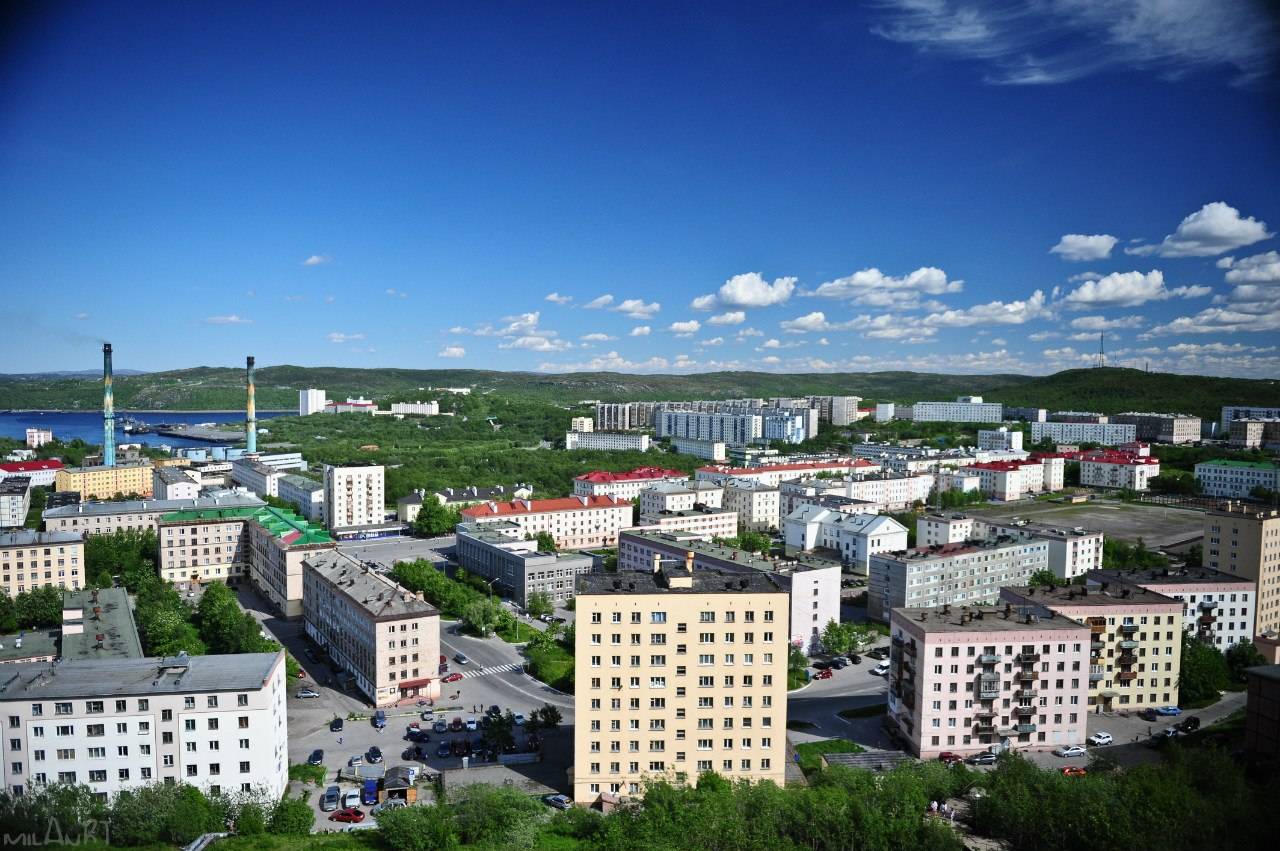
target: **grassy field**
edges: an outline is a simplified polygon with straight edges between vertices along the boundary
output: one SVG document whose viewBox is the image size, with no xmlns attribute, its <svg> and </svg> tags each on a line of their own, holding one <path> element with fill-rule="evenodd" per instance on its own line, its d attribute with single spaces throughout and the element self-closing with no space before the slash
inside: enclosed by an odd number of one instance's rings
<svg viewBox="0 0 1280 851">
<path fill-rule="evenodd" d="M 800 744 L 795 747 L 799 766 L 806 775 L 812 772 L 819 770 L 821 753 L 862 753 L 865 749 L 861 746 L 851 741 L 838 738 Z"/>
<path fill-rule="evenodd" d="M 1133 542 L 1141 537 L 1149 547 L 1155 548 L 1202 534 L 1203 513 L 1197 510 L 1103 500 L 1076 505 L 1068 505 L 1040 502 L 982 506 L 968 511 L 975 516 L 1002 518 L 1018 517 L 1059 526 L 1084 528 L 1103 532 L 1107 537 Z"/>
</svg>

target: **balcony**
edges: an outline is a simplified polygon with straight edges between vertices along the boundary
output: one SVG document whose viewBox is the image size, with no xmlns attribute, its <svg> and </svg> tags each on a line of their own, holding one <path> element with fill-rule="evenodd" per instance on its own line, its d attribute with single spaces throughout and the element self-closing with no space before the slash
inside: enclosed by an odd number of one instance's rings
<svg viewBox="0 0 1280 851">
<path fill-rule="evenodd" d="M 993 665 L 999 663 L 1002 658 L 999 654 L 983 654 L 978 657 L 978 663 L 982 665 Z"/>
<path fill-rule="evenodd" d="M 1116 658 L 1116 663 L 1121 666 L 1131 666 L 1137 663 L 1138 658 L 1135 654 L 1129 653 L 1125 653 Z"/>
<path fill-rule="evenodd" d="M 1136 649 L 1139 645 L 1138 641 L 1128 640 L 1124 640 L 1119 642 L 1118 643 L 1118 647 L 1123 650 L 1129 650 Z"/>
<path fill-rule="evenodd" d="M 1033 706 L 1016 706 L 1011 710 L 1014 715 L 1025 717 L 1035 715 L 1037 711 L 1037 708 Z"/>
<path fill-rule="evenodd" d="M 979 674 L 979 680 L 982 682 L 1000 682 L 1000 676 L 999 672 L 985 671 Z"/>
<path fill-rule="evenodd" d="M 1117 674 L 1117 679 L 1122 682 L 1129 682 L 1135 680 L 1138 676 L 1137 672 L 1121 672 Z"/>
<path fill-rule="evenodd" d="M 1021 723 L 1014 726 L 1015 733 L 1024 734 L 1034 733 L 1037 728 L 1035 723 Z"/>
<path fill-rule="evenodd" d="M 995 717 L 996 713 L 992 708 L 983 708 L 977 710 L 974 714 L 976 718 L 982 719 L 983 718 L 991 718 Z"/>
<path fill-rule="evenodd" d="M 1197 620 L 1197 623 L 1206 627 L 1216 623 L 1216 617 L 1210 614 L 1200 616 Z"/>
<path fill-rule="evenodd" d="M 1135 634 L 1139 629 L 1139 625 L 1135 624 L 1123 624 L 1119 626 L 1119 631 L 1124 634 Z"/>
<path fill-rule="evenodd" d="M 1019 664 L 1038 663 L 1041 659 L 1041 654 L 1037 652 L 1032 652 L 1030 653 L 1024 652 L 1017 655 L 1016 660 Z"/>
<path fill-rule="evenodd" d="M 1204 611 L 1209 611 L 1213 609 L 1217 606 L 1217 602 L 1212 600 L 1203 600 L 1198 603 L 1199 610 Z"/>
<path fill-rule="evenodd" d="M 1023 683 L 1034 683 L 1038 678 L 1038 673 L 1033 671 L 1019 671 L 1014 674 L 1015 681 L 1016 680 Z"/>
<path fill-rule="evenodd" d="M 974 730 L 977 735 L 994 735 L 996 732 L 996 726 L 992 723 L 980 723 L 975 726 Z"/>
<path fill-rule="evenodd" d="M 1038 697 L 1038 691 L 1033 688 L 1022 688 L 1015 691 L 1014 694 L 1015 698 L 1020 699 L 1032 699 Z"/>
<path fill-rule="evenodd" d="M 1096 634 L 1102 634 L 1106 632 L 1106 623 L 1105 618 L 1090 618 L 1086 620 L 1089 625 L 1091 633 Z"/>
<path fill-rule="evenodd" d="M 1090 683 L 1098 682 L 1102 681 L 1105 676 L 1104 672 L 1100 671 L 1095 672 L 1090 672 L 1088 679 Z"/>
<path fill-rule="evenodd" d="M 978 695 L 979 700 L 994 700 L 1000 698 L 1000 691 L 998 683 L 996 684 L 980 684 Z"/>
</svg>

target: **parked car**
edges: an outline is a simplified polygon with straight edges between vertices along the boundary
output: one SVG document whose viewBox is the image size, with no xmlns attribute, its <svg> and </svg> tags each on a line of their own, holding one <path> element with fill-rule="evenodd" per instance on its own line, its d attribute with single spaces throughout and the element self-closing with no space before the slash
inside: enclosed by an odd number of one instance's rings
<svg viewBox="0 0 1280 851">
<path fill-rule="evenodd" d="M 843 657 L 837 657 L 832 660 L 831 665 L 837 669 L 842 669 L 848 666 L 848 660 Z"/>
<path fill-rule="evenodd" d="M 1150 722 L 1156 721 L 1159 716 L 1157 712 L 1154 709 L 1148 708 L 1139 712 L 1139 717 L 1143 720 Z"/>
<path fill-rule="evenodd" d="M 833 672 L 829 669 L 819 670 L 813 677 L 813 679 L 820 680 L 828 679 L 833 676 Z"/>
<path fill-rule="evenodd" d="M 450 756 L 451 752 L 451 747 L 449 742 L 442 740 L 437 747 L 436 756 L 442 758 Z"/>
<path fill-rule="evenodd" d="M 332 821 L 346 823 L 361 823 L 365 818 L 364 812 L 357 807 L 347 807 L 331 814 L 328 818 Z"/>
<path fill-rule="evenodd" d="M 442 682 L 447 683 L 454 683 L 463 679 L 463 674 L 456 672 L 448 674 L 442 678 Z"/>
<path fill-rule="evenodd" d="M 420 731 L 421 727 L 419 722 L 415 721 L 408 724 L 406 729 L 408 733 L 414 733 Z"/>
<path fill-rule="evenodd" d="M 451 721 L 449 725 L 449 730 L 453 732 L 459 732 L 463 731 L 465 726 L 463 720 L 460 716 L 456 716 Z"/>
<path fill-rule="evenodd" d="M 567 810 L 571 809 L 573 803 L 570 797 L 560 794 L 544 796 L 542 800 L 547 804 L 555 808 L 562 810 Z"/>
<path fill-rule="evenodd" d="M 377 710 L 372 719 L 372 723 L 374 727 L 380 729 L 386 727 L 386 715 L 384 710 Z"/>
<path fill-rule="evenodd" d="M 877 665 L 871 670 L 871 674 L 877 676 L 886 676 L 889 671 L 889 667 L 887 663 L 882 662 Z"/>
<path fill-rule="evenodd" d="M 328 786 L 322 796 L 320 803 L 320 809 L 324 812 L 331 812 L 338 809 L 340 802 L 341 793 L 338 786 Z"/>
<path fill-rule="evenodd" d="M 945 751 L 938 755 L 938 760 L 949 765 L 963 761 L 963 757 L 955 752 Z"/>
<path fill-rule="evenodd" d="M 523 726 L 526 722 L 525 716 L 521 713 L 515 713 L 513 717 L 514 717 L 514 726 Z"/>
<path fill-rule="evenodd" d="M 318 698 L 321 696 L 319 692 L 310 688 L 305 688 L 296 692 L 295 695 L 298 699 L 305 699 Z"/>
<path fill-rule="evenodd" d="M 486 715 L 493 717 L 501 717 L 502 712 L 498 705 L 490 705 L 486 711 Z"/>
<path fill-rule="evenodd" d="M 1189 716 L 1177 725 L 1179 730 L 1184 733 L 1194 732 L 1200 728 L 1200 719 L 1196 716 Z"/>
<path fill-rule="evenodd" d="M 371 746 L 368 750 L 367 755 L 367 759 L 370 764 L 377 764 L 383 762 L 383 756 L 379 746 Z"/>
<path fill-rule="evenodd" d="M 363 784 L 361 792 L 361 803 L 365 805 L 376 805 L 378 802 L 378 781 L 374 778 L 367 778 Z"/>
<path fill-rule="evenodd" d="M 454 655 L 454 659 L 458 664 L 465 665 L 469 664 L 469 659 L 464 653 L 459 652 Z"/>
<path fill-rule="evenodd" d="M 323 749 L 314 749 L 308 759 L 308 765 L 318 766 L 323 764 L 324 758 L 324 753 Z"/>
<path fill-rule="evenodd" d="M 1085 747 L 1080 745 L 1071 745 L 1057 748 L 1052 752 L 1057 756 L 1064 758 L 1068 758 L 1081 757 L 1086 755 L 1087 751 Z"/>
<path fill-rule="evenodd" d="M 364 756 L 358 754 L 350 757 L 348 761 L 348 767 L 356 767 L 364 765 Z"/>
<path fill-rule="evenodd" d="M 851 653 L 848 658 L 851 664 L 856 665 L 861 664 L 862 658 L 859 654 L 855 653 Z"/>
<path fill-rule="evenodd" d="M 998 760 L 997 754 L 988 751 L 972 755 L 965 761 L 971 765 L 994 765 Z"/>
<path fill-rule="evenodd" d="M 438 734 L 443 734 L 448 732 L 449 726 L 447 722 L 443 720 L 438 720 L 433 724 L 432 731 Z"/>
<path fill-rule="evenodd" d="M 405 800 L 398 798 L 390 798 L 385 801 L 373 807 L 370 811 L 370 815 L 376 818 L 382 813 L 408 806 Z"/>
<path fill-rule="evenodd" d="M 329 728 L 331 732 L 342 732 L 344 724 L 343 719 L 336 717 L 330 722 Z"/>
<path fill-rule="evenodd" d="M 1099 731 L 1089 736 L 1087 740 L 1088 744 L 1098 746 L 1103 746 L 1112 744 L 1113 740 L 1113 736 L 1106 732 Z"/>
<path fill-rule="evenodd" d="M 477 719 L 473 716 L 466 718 L 465 726 L 467 730 L 473 732 L 478 729 L 478 724 Z"/>
<path fill-rule="evenodd" d="M 1087 776 L 1087 769 L 1080 766 L 1067 766 L 1062 769 L 1062 775 L 1069 777 L 1080 777 Z"/>
<path fill-rule="evenodd" d="M 1181 714 L 1182 710 L 1178 707 L 1174 705 L 1167 705 L 1158 708 L 1154 711 L 1159 715 L 1164 716 L 1177 716 Z"/>
<path fill-rule="evenodd" d="M 830 663 L 825 661 L 819 660 L 811 662 L 811 667 L 812 667 L 818 670 L 825 670 L 830 667 Z"/>
<path fill-rule="evenodd" d="M 349 790 L 342 796 L 342 804 L 343 808 L 358 808 L 360 801 L 360 792 L 356 790 Z"/>
</svg>

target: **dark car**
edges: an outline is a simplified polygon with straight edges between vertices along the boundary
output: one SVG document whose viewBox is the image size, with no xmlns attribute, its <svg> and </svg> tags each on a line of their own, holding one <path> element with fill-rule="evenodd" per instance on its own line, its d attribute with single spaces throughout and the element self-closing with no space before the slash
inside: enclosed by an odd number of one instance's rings
<svg viewBox="0 0 1280 851">
<path fill-rule="evenodd" d="M 972 755 L 965 760 L 969 765 L 992 765 L 996 763 L 998 759 L 996 753 L 987 752 L 983 752 Z"/>
<path fill-rule="evenodd" d="M 1150 722 L 1158 721 L 1159 715 L 1154 709 L 1147 708 L 1139 712 L 1139 717 L 1143 720 Z"/>
<path fill-rule="evenodd" d="M 381 763 L 383 760 L 383 756 L 379 747 L 375 746 L 371 746 L 367 753 L 367 761 L 371 764 Z"/>
<path fill-rule="evenodd" d="M 488 715 L 480 716 L 479 725 L 482 729 L 489 729 L 492 725 L 494 719 Z"/>
<path fill-rule="evenodd" d="M 331 732 L 339 732 L 343 730 L 344 723 L 342 718 L 335 717 L 330 723 L 329 728 Z"/>
<path fill-rule="evenodd" d="M 315 749 L 311 754 L 308 760 L 308 765 L 318 766 L 323 764 L 324 758 L 324 753 L 323 749 Z"/>
<path fill-rule="evenodd" d="M 1186 733 L 1194 732 L 1200 728 L 1200 719 L 1196 716 L 1188 716 L 1176 726 L 1181 732 Z"/>
<path fill-rule="evenodd" d="M 458 757 L 467 756 L 469 745 L 465 740 L 454 740 L 451 745 L 451 754 Z"/>
<path fill-rule="evenodd" d="M 464 724 L 463 720 L 460 716 L 456 716 L 451 721 L 448 728 L 453 732 L 461 732 L 464 728 Z"/>
<path fill-rule="evenodd" d="M 825 670 L 831 667 L 830 663 L 823 661 L 815 661 L 811 663 L 811 667 L 818 670 Z"/>
<path fill-rule="evenodd" d="M 442 734 L 448 732 L 449 726 L 447 722 L 443 720 L 439 720 L 434 723 L 432 728 L 435 733 Z"/>
<path fill-rule="evenodd" d="M 848 658 L 851 664 L 856 665 L 861 664 L 862 658 L 859 654 L 851 653 Z"/>
<path fill-rule="evenodd" d="M 438 746 L 436 752 L 437 757 L 443 758 L 451 755 L 451 747 L 448 741 L 441 741 Z"/>
<path fill-rule="evenodd" d="M 486 711 L 486 715 L 493 717 L 500 717 L 502 714 L 502 712 L 498 705 L 490 705 Z"/>
<path fill-rule="evenodd" d="M 837 669 L 842 669 L 848 666 L 849 663 L 847 659 L 843 657 L 837 657 L 830 662 L 832 666 Z"/>
</svg>

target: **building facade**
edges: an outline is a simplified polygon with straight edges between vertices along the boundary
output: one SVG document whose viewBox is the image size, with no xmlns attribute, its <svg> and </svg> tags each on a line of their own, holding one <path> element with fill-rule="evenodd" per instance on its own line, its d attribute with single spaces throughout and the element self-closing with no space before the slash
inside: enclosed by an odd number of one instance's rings
<svg viewBox="0 0 1280 851">
<path fill-rule="evenodd" d="M 816 505 L 804 505 L 789 514 L 782 520 L 786 554 L 791 555 L 820 549 L 836 553 L 841 563 L 864 575 L 869 571 L 869 557 L 875 553 L 907 549 L 908 529 L 888 515 L 839 512 Z"/>
<path fill-rule="evenodd" d="M 917 541 L 922 546 L 954 544 L 973 539 L 995 540 L 1003 537 L 1007 540 L 1037 539 L 1048 544 L 1048 568 L 1060 579 L 1068 581 L 1102 567 L 1104 534 L 1081 527 L 1060 527 L 1023 520 L 1004 521 L 993 518 L 974 518 L 960 514 L 946 515 L 930 514 L 917 519 Z"/>
<path fill-rule="evenodd" d="M 1136 425 L 1103 422 L 1047 421 L 1049 422 L 1031 422 L 1031 438 L 1033 443 L 1048 440 L 1054 443 L 1094 443 L 1111 446 L 1136 440 Z"/>
<path fill-rule="evenodd" d="M 1117 588 L 1127 584 L 1135 585 L 1177 600 L 1184 605 L 1182 621 L 1184 631 L 1224 651 L 1239 643 L 1250 641 L 1254 638 L 1255 598 L 1256 586 L 1252 581 L 1203 567 L 1188 567 L 1174 570 L 1167 569 L 1134 571 L 1110 570 L 1094 570 L 1087 575 L 1087 585 L 1092 590 L 1101 590 L 1104 584 L 1109 588 Z"/>
<path fill-rule="evenodd" d="M 616 432 L 583 432 L 571 431 L 565 433 L 565 450 L 625 451 L 635 451 L 644 452 L 650 449 L 651 437 L 647 434 Z"/>
<path fill-rule="evenodd" d="M 43 487 L 54 488 L 58 471 L 63 470 L 63 464 L 56 460 L 29 460 L 0 464 L 0 479 L 19 477 L 28 478 L 32 487 Z"/>
<path fill-rule="evenodd" d="M 1177 444 L 1198 443 L 1201 438 L 1201 417 L 1185 414 L 1156 413 L 1148 412 L 1128 412 L 1111 416 L 1111 423 L 1135 425 L 1137 441 Z"/>
<path fill-rule="evenodd" d="M 51 429 L 30 428 L 25 429 L 25 446 L 31 449 L 37 449 L 44 445 L 53 441 L 53 433 Z"/>
<path fill-rule="evenodd" d="M 1003 405 L 999 403 L 986 403 L 981 396 L 960 396 L 953 402 L 916 402 L 911 407 L 912 419 L 917 422 L 981 422 L 998 423 L 1003 420 Z"/>
<path fill-rule="evenodd" d="M 1196 464 L 1194 470 L 1195 477 L 1200 483 L 1205 496 L 1233 499 L 1249 498 L 1253 490 L 1260 487 L 1272 491 L 1280 491 L 1280 463 L 1262 461 L 1256 462 L 1222 459 L 1216 459 Z"/>
<path fill-rule="evenodd" d="M 1280 407 L 1255 406 L 1243 405 L 1222 406 L 1221 419 L 1221 425 L 1222 433 L 1229 433 L 1231 422 L 1236 419 L 1280 419 Z"/>
<path fill-rule="evenodd" d="M 1116 452 L 1091 452 L 1080 457 L 1080 485 L 1093 487 L 1127 489 L 1141 492 L 1149 489 L 1150 481 L 1161 473 L 1158 459 L 1148 456 L 1139 456 Z"/>
<path fill-rule="evenodd" d="M 652 512 L 642 512 L 639 519 L 640 526 L 665 531 L 693 533 L 706 538 L 732 538 L 738 533 L 738 516 L 736 512 L 727 509 L 707 506 L 699 506 L 685 509 L 671 509 Z"/>
<path fill-rule="evenodd" d="M 0 533 L 0 586 L 11 599 L 25 591 L 48 586 L 74 590 L 83 586 L 85 579 L 84 543 L 79 535 L 62 532 L 20 529 Z"/>
<path fill-rule="evenodd" d="M 1230 423 L 1228 445 L 1232 448 L 1243 449 L 1274 448 L 1280 445 L 1280 418 L 1273 419 L 1235 419 Z"/>
<path fill-rule="evenodd" d="M 30 506 L 31 484 L 26 478 L 16 476 L 0 480 L 0 528 L 10 528 L 21 527 L 25 525 Z"/>
<path fill-rule="evenodd" d="M 321 483 L 297 474 L 287 474 L 280 477 L 277 482 L 277 495 L 279 499 L 297 505 L 301 515 L 314 522 L 322 522 L 324 518 L 324 487 Z"/>
<path fill-rule="evenodd" d="M 152 474 L 152 494 L 155 499 L 162 500 L 192 500 L 199 497 L 201 484 L 183 468 L 171 466 L 154 467 Z"/>
<path fill-rule="evenodd" d="M 462 523 L 457 526 L 455 550 L 459 564 L 469 572 L 487 580 L 496 580 L 499 588 L 522 608 L 527 608 L 530 596 L 537 593 L 545 594 L 557 606 L 564 606 L 574 595 L 576 577 L 593 569 L 596 560 L 589 555 L 574 553 L 559 553 L 539 551 L 536 541 L 526 540 L 520 527 L 512 523 Z"/>
<path fill-rule="evenodd" d="M 399 402 L 391 404 L 389 410 L 392 415 L 435 416 L 439 414 L 439 405 L 437 401 L 415 401 L 413 402 Z"/>
<path fill-rule="evenodd" d="M 522 534 L 534 537 L 543 532 L 550 534 L 560 549 L 578 549 L 613 546 L 616 542 L 619 531 L 632 525 L 633 507 L 630 502 L 611 496 L 575 496 L 566 498 L 537 500 L 519 499 L 502 503 L 492 501 L 462 509 L 464 521 L 478 523 L 508 522 L 518 526 Z"/>
<path fill-rule="evenodd" d="M 286 475 L 285 471 L 264 463 L 253 457 L 243 457 L 232 462 L 231 476 L 235 482 L 260 496 L 279 497 L 279 480 Z"/>
<path fill-rule="evenodd" d="M 581 432 L 586 433 L 594 431 L 594 420 L 590 417 L 571 417 L 570 426 L 569 430 L 572 432 Z"/>
<path fill-rule="evenodd" d="M 998 429 L 990 430 L 978 430 L 977 435 L 977 447 L 981 450 L 1010 451 L 1023 451 L 1023 433 L 1019 430 L 1011 430 L 1003 426 Z"/>
<path fill-rule="evenodd" d="M 686 474 L 678 470 L 650 466 L 637 468 L 626 472 L 595 471 L 577 476 L 574 480 L 574 494 L 582 496 L 611 496 L 626 500 L 638 499 L 643 489 L 664 482 L 684 482 L 687 478 Z"/>
<path fill-rule="evenodd" d="M 724 442 L 728 447 L 760 442 L 764 434 L 764 422 L 761 414 L 745 413 L 724 413 L 662 410 L 655 415 L 656 435 L 661 438 L 683 438 Z"/>
<path fill-rule="evenodd" d="M 309 388 L 299 391 L 299 404 L 298 413 L 300 417 L 323 412 L 328 403 L 326 391 L 322 389 Z"/>
<path fill-rule="evenodd" d="M 716 462 L 724 462 L 727 458 L 727 447 L 723 441 L 709 440 L 702 440 L 691 438 L 673 437 L 670 442 L 672 449 L 676 452 Z"/>
<path fill-rule="evenodd" d="M 1280 511 L 1273 508 L 1262 508 L 1231 502 L 1205 512 L 1204 522 L 1203 559 L 1204 565 L 1234 577 L 1244 578 L 1255 583 L 1255 634 L 1273 638 L 1280 637 Z"/>
<path fill-rule="evenodd" d="M 646 487 L 640 491 L 638 504 L 642 515 L 666 511 L 679 511 L 691 509 L 698 505 L 716 508 L 723 507 L 723 487 L 706 482 L 694 480 L 690 481 L 663 481 Z"/>
<path fill-rule="evenodd" d="M 42 515 L 45 527 L 49 531 L 65 532 L 80 535 L 113 534 L 119 530 L 143 531 L 158 528 L 158 519 L 167 514 L 184 510 L 202 510 L 220 508 L 261 508 L 266 504 L 254 494 L 231 493 L 226 495 L 201 497 L 195 500 L 139 500 L 115 502 L 84 502 L 45 509 Z"/>
<path fill-rule="evenodd" d="M 57 470 L 55 478 L 55 489 L 61 491 L 77 491 L 83 500 L 106 499 L 121 495 L 152 496 L 152 465 L 148 463 L 108 466 L 66 467 Z"/>
<path fill-rule="evenodd" d="M 325 523 L 331 530 L 381 524 L 385 518 L 384 483 L 384 467 L 377 464 L 329 466 L 324 467 L 324 501 Z"/>
<path fill-rule="evenodd" d="M 766 530 L 779 528 L 781 522 L 780 507 L 780 492 L 778 487 L 758 478 L 732 478 L 724 481 L 724 491 L 723 504 L 725 508 L 736 513 L 740 525 L 750 530 Z"/>
</svg>

